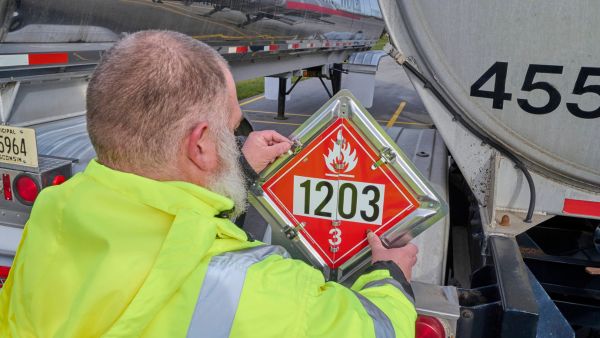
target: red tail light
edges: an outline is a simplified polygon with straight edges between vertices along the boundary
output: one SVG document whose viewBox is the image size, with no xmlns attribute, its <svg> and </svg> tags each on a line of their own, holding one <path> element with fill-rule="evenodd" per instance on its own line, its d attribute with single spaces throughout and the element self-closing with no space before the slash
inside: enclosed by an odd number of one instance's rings
<svg viewBox="0 0 600 338">
<path fill-rule="evenodd" d="M 22 174 L 15 178 L 14 185 L 14 189 L 18 198 L 25 204 L 32 204 L 35 200 L 38 195 L 40 190 L 38 185 L 32 177 Z"/>
<path fill-rule="evenodd" d="M 66 181 L 66 177 L 63 175 L 56 175 L 52 180 L 51 184 L 54 186 L 59 185 L 65 182 Z"/>
<path fill-rule="evenodd" d="M 428 316 L 419 315 L 416 322 L 416 331 L 415 338 L 446 338 L 445 328 L 441 322 L 437 318 Z"/>
<path fill-rule="evenodd" d="M 10 267 L 0 266 L 0 289 L 1 289 L 5 281 L 8 277 Z"/>
</svg>

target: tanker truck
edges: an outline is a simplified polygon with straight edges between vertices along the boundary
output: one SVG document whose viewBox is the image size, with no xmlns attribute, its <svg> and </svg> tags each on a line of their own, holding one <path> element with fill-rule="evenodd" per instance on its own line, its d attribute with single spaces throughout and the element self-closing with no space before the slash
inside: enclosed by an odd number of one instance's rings
<svg viewBox="0 0 600 338">
<path fill-rule="evenodd" d="M 448 203 L 450 213 L 414 239 L 420 248 L 413 284 L 418 314 L 417 337 L 593 337 L 598 333 L 600 320 L 600 151 L 593 136 L 600 113 L 596 34 L 600 6 L 590 1 L 567 5 L 553 0 L 542 4 L 512 0 L 483 3 L 471 1 L 441 3 L 432 1 L 375 0 L 216 0 L 212 1 L 90 0 L 73 1 L 7 0 L 0 2 L 0 96 L 3 140 L 1 145 L 2 197 L 0 201 L 0 274 L 7 272 L 35 198 L 42 188 L 61 183 L 80 170 L 95 156 L 85 128 L 85 85 L 101 56 L 121 35 L 143 29 L 167 29 L 182 32 L 209 44 L 226 58 L 237 81 L 266 75 L 278 78 L 279 114 L 284 115 L 288 78 L 302 70 L 329 79 L 334 93 L 342 87 L 342 75 L 350 78 L 352 69 L 377 66 L 366 54 L 385 28 L 391 39 L 389 54 L 403 67 L 435 123 L 435 128 L 420 130 L 392 127 L 386 131 Z M 238 132 L 246 135 L 252 128 L 248 122 Z"/>
<path fill-rule="evenodd" d="M 450 2 L 393 0 L 379 2 L 392 43 L 391 54 L 406 72 L 431 116 L 451 155 L 449 171 L 451 224 L 446 282 L 458 286 L 460 313 L 457 336 L 546 337 L 596 337 L 600 328 L 600 152 L 597 133 L 600 123 L 600 69 L 597 44 L 599 5 L 592 1 L 566 3 L 559 1 L 468 1 Z"/>
</svg>

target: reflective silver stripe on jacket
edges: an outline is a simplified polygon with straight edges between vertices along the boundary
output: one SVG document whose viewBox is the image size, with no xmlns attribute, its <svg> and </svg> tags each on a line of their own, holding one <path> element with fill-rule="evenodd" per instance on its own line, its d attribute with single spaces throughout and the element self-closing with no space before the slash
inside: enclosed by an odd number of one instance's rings
<svg viewBox="0 0 600 338">
<path fill-rule="evenodd" d="M 289 255 L 286 250 L 279 246 L 264 245 L 248 249 L 224 253 L 213 257 L 210 262 L 203 282 L 186 337 L 195 338 L 205 337 L 210 338 L 229 337 L 231 329 L 238 306 L 248 268 L 252 265 L 275 253 L 288 259 Z"/>
<path fill-rule="evenodd" d="M 354 291 L 355 294 L 360 301 L 362 305 L 366 311 L 372 319 L 374 325 L 375 333 L 375 338 L 392 338 L 396 337 L 394 328 L 388 316 L 374 304 L 369 300 L 365 297 L 359 293 Z"/>
<path fill-rule="evenodd" d="M 396 280 L 392 278 L 385 278 L 387 279 L 376 280 L 368 283 L 362 288 L 364 289 L 386 285 L 392 285 L 401 291 L 410 302 L 414 305 L 415 305 L 415 301 L 412 295 L 405 290 L 401 283 Z"/>
</svg>

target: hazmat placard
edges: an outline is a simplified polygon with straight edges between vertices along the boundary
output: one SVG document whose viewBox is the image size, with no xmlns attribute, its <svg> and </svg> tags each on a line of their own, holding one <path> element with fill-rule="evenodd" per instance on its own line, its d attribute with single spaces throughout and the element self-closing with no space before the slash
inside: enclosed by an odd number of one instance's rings
<svg viewBox="0 0 600 338">
<path fill-rule="evenodd" d="M 322 270 L 330 280 L 343 280 L 369 262 L 370 258 L 366 236 L 368 230 L 382 236 L 385 242 L 390 243 L 403 236 L 408 241 L 444 215 L 447 207 L 413 165 L 368 113 L 348 91 L 341 91 L 290 136 L 296 143 L 291 154 L 283 156 L 261 173 L 261 177 L 252 190 L 251 202 L 272 225 L 274 244 L 284 245 L 294 257 L 304 259 Z"/>
</svg>

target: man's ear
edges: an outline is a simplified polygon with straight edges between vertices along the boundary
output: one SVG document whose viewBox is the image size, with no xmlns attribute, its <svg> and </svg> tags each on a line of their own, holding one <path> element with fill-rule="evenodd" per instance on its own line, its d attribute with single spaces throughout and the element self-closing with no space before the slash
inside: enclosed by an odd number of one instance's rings
<svg viewBox="0 0 600 338">
<path fill-rule="evenodd" d="M 187 140 L 187 157 L 200 169 L 204 171 L 210 171 L 211 162 L 211 152 L 214 147 L 214 143 L 209 134 L 208 129 L 208 122 L 199 122 L 193 129 Z"/>
</svg>

